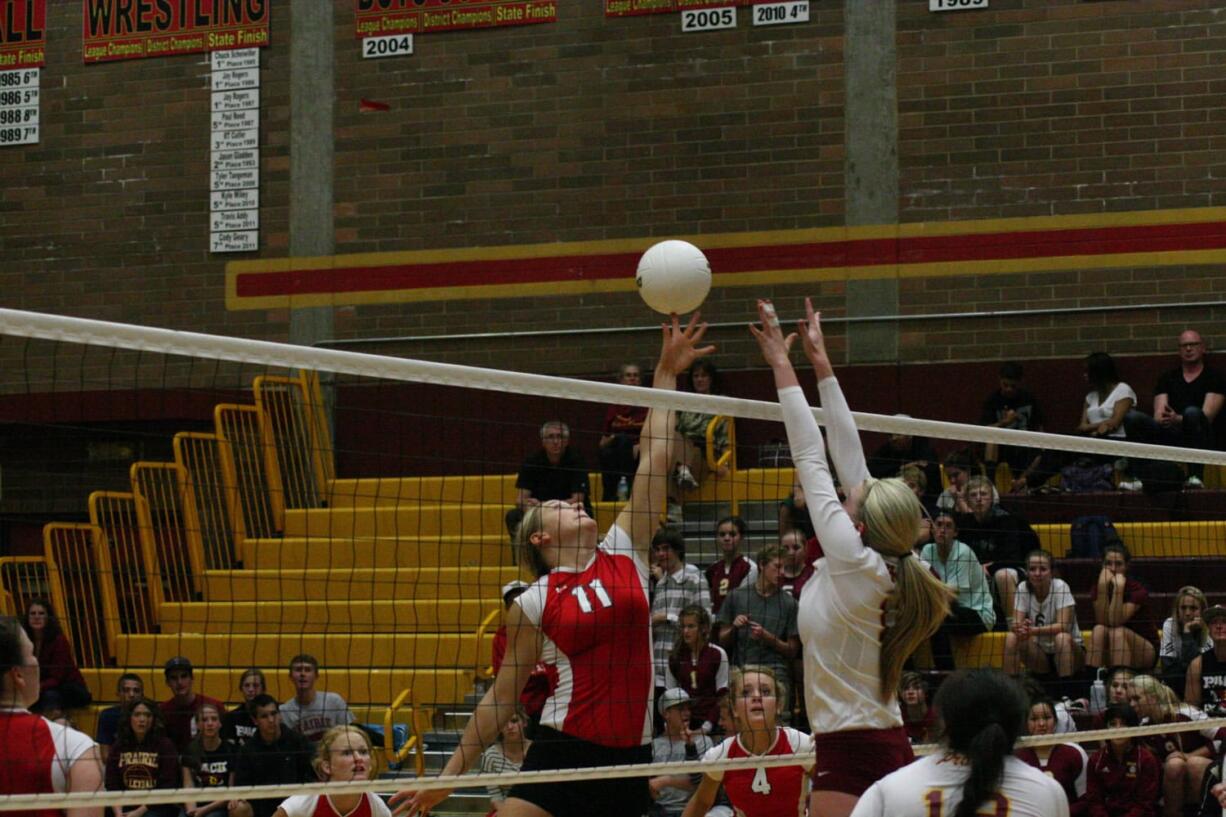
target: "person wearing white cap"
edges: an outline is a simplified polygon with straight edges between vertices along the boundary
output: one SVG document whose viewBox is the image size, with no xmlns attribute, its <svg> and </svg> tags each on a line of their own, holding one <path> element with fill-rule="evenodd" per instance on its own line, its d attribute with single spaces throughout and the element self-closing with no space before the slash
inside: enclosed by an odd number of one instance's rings
<svg viewBox="0 0 1226 817">
<path fill-rule="evenodd" d="M 664 720 L 664 731 L 652 741 L 653 761 L 659 763 L 667 763 L 696 760 L 712 747 L 713 743 L 701 730 L 690 730 L 690 697 L 685 690 L 678 687 L 666 690 L 660 697 L 657 706 L 660 714 Z M 653 817 L 680 817 L 696 785 L 696 781 L 689 775 L 660 775 L 650 779 L 649 784 L 655 799 L 649 814 Z"/>
</svg>

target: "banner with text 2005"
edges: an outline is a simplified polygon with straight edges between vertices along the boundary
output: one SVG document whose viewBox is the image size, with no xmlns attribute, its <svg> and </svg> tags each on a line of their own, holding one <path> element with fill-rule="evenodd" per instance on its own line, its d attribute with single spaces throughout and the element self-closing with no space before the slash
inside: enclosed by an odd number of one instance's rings
<svg viewBox="0 0 1226 817">
<path fill-rule="evenodd" d="M 270 42 L 271 0 L 108 0 L 82 0 L 84 63 L 90 63 L 267 46 Z"/>
<path fill-rule="evenodd" d="M 557 22 L 557 0 L 355 0 L 356 34 L 359 39 L 370 37 L 403 34 L 419 34 L 438 31 L 524 25 Z"/>
</svg>

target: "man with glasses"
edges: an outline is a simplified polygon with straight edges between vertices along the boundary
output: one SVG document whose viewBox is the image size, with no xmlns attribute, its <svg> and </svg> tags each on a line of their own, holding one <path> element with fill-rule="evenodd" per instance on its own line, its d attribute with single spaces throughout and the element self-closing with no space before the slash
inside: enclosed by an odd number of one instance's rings
<svg viewBox="0 0 1226 817">
<path fill-rule="evenodd" d="M 521 466 L 516 480 L 517 505 L 506 514 L 506 526 L 513 537 L 527 508 L 551 500 L 563 500 L 575 505 L 582 505 L 589 516 L 593 515 L 589 499 L 587 468 L 581 456 L 569 448 L 569 427 L 560 420 L 549 420 L 540 427 L 541 449 L 528 457 Z"/>
<path fill-rule="evenodd" d="M 1205 343 L 1199 333 L 1191 329 L 1183 331 L 1179 337 L 1180 366 L 1163 374 L 1155 388 L 1153 410 L 1154 420 L 1158 428 L 1157 441 L 1192 448 L 1211 448 L 1213 444 L 1213 426 L 1222 407 L 1226 388 L 1226 381 L 1219 372 L 1205 365 Z M 1185 487 L 1203 488 L 1203 464 L 1190 463 Z"/>
</svg>

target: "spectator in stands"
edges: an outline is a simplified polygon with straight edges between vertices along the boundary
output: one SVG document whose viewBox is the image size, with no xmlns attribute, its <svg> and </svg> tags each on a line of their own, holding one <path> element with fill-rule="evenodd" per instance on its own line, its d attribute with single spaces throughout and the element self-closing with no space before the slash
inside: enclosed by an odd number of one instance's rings
<svg viewBox="0 0 1226 817">
<path fill-rule="evenodd" d="M 949 613 L 931 639 L 933 657 L 937 669 L 952 671 L 955 667 L 950 636 L 971 636 L 991 631 L 996 620 L 991 593 L 986 573 L 972 549 L 958 539 L 958 529 L 954 517 L 948 513 L 938 513 L 932 524 L 934 541 L 924 546 L 920 556 L 955 595 Z"/>
<path fill-rule="evenodd" d="M 1075 599 L 1067 583 L 1053 576 L 1053 558 L 1047 551 L 1035 550 L 1027 557 L 1027 578 L 1017 589 L 1013 619 L 1006 637 L 1003 665 L 1005 673 L 1016 675 L 1023 665 L 1032 672 L 1048 676 L 1054 670 L 1060 679 L 1070 679 L 1081 673 L 1084 663 L 1083 639 L 1076 617 Z"/>
<path fill-rule="evenodd" d="M 656 692 L 657 699 L 665 690 L 669 659 L 680 630 L 680 612 L 687 606 L 696 605 L 709 610 L 711 606 L 709 588 L 700 570 L 696 566 L 685 563 L 685 541 L 678 528 L 665 526 L 659 529 L 652 538 L 653 563 L 651 569 L 653 584 L 651 595 L 651 620 Z"/>
<path fill-rule="evenodd" d="M 1130 555 L 1126 547 L 1119 542 L 1105 546 L 1102 569 L 1095 584 L 1090 591 L 1096 619 L 1087 656 L 1087 665 L 1093 668 L 1112 666 L 1127 666 L 1146 671 L 1154 667 L 1156 656 L 1155 640 L 1156 632 L 1148 613 L 1148 590 L 1134 577 L 1128 575 Z"/>
<path fill-rule="evenodd" d="M 511 509 L 506 516 L 507 529 L 513 536 L 526 509 L 550 500 L 562 500 L 575 504 L 582 504 L 588 514 L 592 515 L 586 466 L 581 456 L 569 447 L 570 428 L 560 420 L 548 420 L 538 430 L 542 448 L 528 457 L 521 466 L 517 476 L 516 485 L 518 492 L 516 507 Z"/>
<path fill-rule="evenodd" d="M 648 411 L 647 407 L 619 405 L 611 405 L 607 410 L 599 443 L 598 456 L 602 474 L 602 501 L 618 500 L 618 484 L 624 477 L 628 488 L 632 486 L 639 456 L 639 439 Z M 621 385 L 640 386 L 642 381 L 641 369 L 636 363 L 625 363 L 620 368 L 618 381 Z"/>
<path fill-rule="evenodd" d="M 905 729 L 911 744 L 919 744 L 931 742 L 936 739 L 937 715 L 936 711 L 928 702 L 928 684 L 917 671 L 904 671 L 900 677 L 899 700 Z"/>
<path fill-rule="evenodd" d="M 1158 441 L 1193 448 L 1212 448 L 1214 443 L 1213 426 L 1226 399 L 1226 380 L 1221 373 L 1205 364 L 1205 343 L 1198 332 L 1189 329 L 1181 333 L 1178 340 L 1181 365 L 1163 374 L 1155 388 L 1153 415 L 1158 428 Z M 1203 487 L 1203 464 L 1191 463 L 1185 485 L 1189 487 Z"/>
<path fill-rule="evenodd" d="M 524 731 L 528 721 L 526 714 L 520 706 L 503 727 L 496 742 L 485 749 L 480 759 L 478 772 L 483 773 L 496 774 L 519 772 L 531 742 L 525 735 Z M 491 810 L 487 817 L 499 813 L 511 789 L 510 784 L 501 786 L 488 786 L 487 790 L 491 803 Z"/>
<path fill-rule="evenodd" d="M 92 699 L 74 659 L 71 646 L 48 602 L 44 599 L 35 599 L 28 604 L 23 621 L 23 627 L 34 646 L 40 669 L 41 684 L 40 698 L 30 710 L 38 713 L 55 708 L 61 710 L 81 708 L 90 704 Z"/>
<path fill-rule="evenodd" d="M 223 788 L 231 785 L 239 747 L 221 737 L 223 709 L 206 703 L 199 710 L 199 733 L 190 744 L 182 759 L 182 785 L 186 788 Z M 223 797 L 199 805 L 191 801 L 185 805 L 186 817 L 216 817 L 227 812 L 229 797 Z"/>
<path fill-rule="evenodd" d="M 1141 739 L 1157 759 L 1162 768 L 1163 814 L 1167 817 L 1177 817 L 1182 814 L 1184 805 L 1199 802 L 1204 775 L 1214 756 L 1212 739 L 1198 730 L 1185 730 L 1163 734 L 1147 736 Z M 1133 678 L 1134 697 L 1132 706 L 1141 718 L 1142 726 L 1170 723 L 1186 723 L 1205 719 L 1205 714 L 1193 706 L 1181 702 L 1175 692 L 1151 675 L 1138 675 Z"/>
<path fill-rule="evenodd" d="M 164 721 L 167 735 L 179 751 L 184 751 L 198 732 L 197 716 L 201 707 L 207 703 L 222 708 L 222 702 L 208 696 L 194 692 L 194 669 L 190 660 L 180 655 L 167 661 L 164 668 L 165 681 L 171 692 L 171 698 L 160 703 L 161 714 Z"/>
<path fill-rule="evenodd" d="M 958 513 L 969 513 L 970 509 L 966 502 L 966 489 L 971 476 L 982 475 L 982 470 L 969 450 L 963 449 L 949 453 L 944 460 L 944 470 L 948 485 L 938 496 L 935 505 L 937 510 Z M 993 503 L 999 503 L 999 495 L 993 484 Z"/>
<path fill-rule="evenodd" d="M 678 458 L 674 470 L 674 478 L 678 487 L 684 490 L 696 490 L 708 471 L 707 452 L 707 441 L 708 427 L 716 415 L 678 410 L 676 414 L 676 430 L 678 438 L 675 450 Z M 692 391 L 697 394 L 718 395 L 723 393 L 718 367 L 706 357 L 694 362 L 690 369 L 689 378 Z M 714 456 L 718 459 L 729 447 L 729 421 L 718 424 L 714 429 L 712 437 Z M 727 471 L 726 466 L 720 466 L 718 473 L 722 477 Z"/>
<path fill-rule="evenodd" d="M 986 399 L 981 413 L 980 424 L 991 427 L 1028 431 L 1043 431 L 1044 415 L 1032 393 L 1022 385 L 1023 366 L 1015 360 L 1003 363 L 999 372 L 998 388 Z M 1013 492 L 1021 492 L 1041 486 L 1051 475 L 1042 468 L 1043 456 L 1041 451 L 1019 446 L 1000 446 L 995 443 L 986 443 L 984 454 L 985 475 L 995 484 L 997 463 L 1002 461 L 1008 464 L 1011 472 Z"/>
<path fill-rule="evenodd" d="M 519 705 L 524 711 L 525 717 L 523 722 L 525 737 L 529 739 L 534 738 L 545 703 L 552 692 L 552 677 L 548 666 L 538 661 L 519 696 Z M 495 676 L 501 668 L 507 649 L 507 632 L 505 624 L 501 624 L 493 637 L 492 652 L 492 669 Z M 505 611 L 509 611 L 515 599 L 529 589 L 530 585 L 520 580 L 513 580 L 502 587 L 502 598 Z"/>
<path fill-rule="evenodd" d="M 106 767 L 105 784 L 107 790 L 120 791 L 178 788 L 180 778 L 177 746 L 168 736 L 160 707 L 147 699 L 141 698 L 125 707 L 118 732 L 117 739 L 108 756 Z M 112 806 L 114 817 L 122 817 L 125 813 L 131 817 L 176 817 L 180 811 L 178 805 L 154 805 L 150 806 L 127 807 Z"/>
<path fill-rule="evenodd" d="M 311 758 L 314 753 L 311 744 L 301 734 L 283 727 L 277 701 L 268 694 L 256 696 L 250 704 L 257 726 L 257 734 L 240 749 L 235 767 L 234 786 L 292 784 L 317 782 L 317 777 L 312 767 Z M 228 806 L 230 817 L 272 817 L 280 802 L 279 798 L 278 799 L 232 800 Z"/>
<path fill-rule="evenodd" d="M 266 678 L 262 670 L 257 668 L 246 669 L 240 679 L 239 688 L 244 701 L 224 715 L 222 725 L 221 737 L 240 747 L 256 733 L 256 725 L 250 711 L 250 703 L 256 697 L 267 692 Z"/>
<path fill-rule="evenodd" d="M 105 763 L 110 747 L 114 744 L 121 721 L 123 708 L 127 705 L 144 697 L 143 681 L 139 675 L 126 671 L 119 678 L 117 685 L 117 704 L 105 709 L 98 715 L 96 740 L 100 747 L 102 761 Z"/>
<path fill-rule="evenodd" d="M 1194 586 L 1184 586 L 1176 593 L 1170 616 L 1163 622 L 1159 650 L 1159 657 L 1161 664 L 1161 679 L 1174 690 L 1185 690 L 1188 669 L 1191 663 L 1204 652 L 1213 648 L 1214 642 L 1202 617 L 1208 606 L 1204 593 Z"/>
<path fill-rule="evenodd" d="M 1085 814 L 1089 817 L 1152 817 L 1156 814 L 1162 776 L 1161 765 L 1149 750 L 1130 737 L 1111 739 L 1091 756 L 1087 765 L 1085 804 Z M 1109 728 L 1136 727 L 1139 722 L 1137 713 L 1127 704 L 1111 704 L 1104 713 Z"/>
<path fill-rule="evenodd" d="M 798 603 L 791 595 L 780 590 L 781 552 L 779 546 L 768 546 L 757 556 L 758 576 L 753 583 L 743 585 L 729 594 L 719 613 L 721 645 L 732 652 L 736 666 L 763 665 L 774 670 L 777 678 L 788 678 L 791 671 L 792 661 L 800 652 L 800 643 L 797 625 Z M 789 692 L 785 687 L 780 690 L 779 711 L 785 715 L 791 712 Z"/>
<path fill-rule="evenodd" d="M 1012 614 L 1014 595 L 1023 572 L 1027 554 L 1040 547 L 1038 538 L 1026 520 L 1006 510 L 998 504 L 999 498 L 993 486 L 985 477 L 975 476 L 965 482 L 965 495 L 958 504 L 966 506 L 968 512 L 955 513 L 955 521 L 961 540 L 970 546 L 987 573 L 991 576 L 1001 611 L 1006 618 Z"/>
<path fill-rule="evenodd" d="M 344 698 L 337 693 L 316 690 L 319 673 L 317 660 L 310 654 L 299 654 L 290 660 L 289 673 L 296 695 L 280 706 L 281 722 L 286 729 L 299 732 L 312 743 L 317 743 L 331 727 L 351 724 L 356 720 Z"/>
<path fill-rule="evenodd" d="M 1085 378 L 1091 390 L 1085 396 L 1081 419 L 1077 427 L 1077 432 L 1084 435 L 1117 439 L 1138 438 L 1136 431 L 1130 435 L 1128 431 L 1136 428 L 1137 416 L 1129 417 L 1136 404 L 1136 394 L 1129 384 L 1122 382 L 1113 358 L 1105 352 L 1094 352 L 1087 357 L 1085 363 Z"/>
<path fill-rule="evenodd" d="M 1016 756 L 1033 767 L 1053 777 L 1063 787 L 1070 805 L 1074 804 L 1085 794 L 1087 758 L 1086 752 L 1079 744 L 1067 743 L 1020 748 L 1015 752 Z M 1049 698 L 1035 698 L 1030 700 L 1027 722 L 1027 734 L 1031 736 L 1047 736 L 1056 734 L 1057 717 L 1055 704 Z"/>
<path fill-rule="evenodd" d="M 664 731 L 652 741 L 653 763 L 670 763 L 699 760 L 714 744 L 704 733 L 690 729 L 691 711 L 689 695 L 682 689 L 674 688 L 665 692 L 658 701 L 658 710 L 664 721 Z M 696 781 L 689 775 L 669 774 L 650 778 L 649 784 L 654 800 L 649 812 L 650 817 L 680 817 L 696 786 Z"/>
<path fill-rule="evenodd" d="M 928 438 L 904 434 L 891 434 L 886 441 L 867 459 L 867 467 L 871 476 L 881 479 L 899 476 L 903 469 L 910 467 L 917 468 L 925 475 L 925 494 L 919 498 L 926 507 L 932 504 L 936 497 L 936 488 L 940 484 L 940 462 Z M 897 418 L 910 419 L 910 415 L 901 413 L 893 415 Z M 932 493 L 927 493 L 930 485 Z"/>
<path fill-rule="evenodd" d="M 1105 680 L 1106 692 L 1106 704 L 1127 704 L 1131 705 L 1134 695 L 1132 680 L 1137 674 L 1134 669 L 1127 667 L 1115 667 L 1108 672 Z M 1093 730 L 1106 729 L 1105 713 L 1101 711 L 1092 715 L 1089 728 Z"/>
<path fill-rule="evenodd" d="M 793 530 L 800 530 L 803 534 L 806 541 L 814 537 L 815 533 L 808 513 L 805 496 L 798 475 L 794 479 L 790 495 L 779 504 L 779 515 L 778 532 L 781 536 Z M 836 490 L 840 490 L 837 483 Z"/>
<path fill-rule="evenodd" d="M 366 732 L 356 726 L 337 726 L 330 729 L 322 736 L 316 753 L 309 763 L 316 777 L 323 782 L 358 782 L 368 780 L 373 777 L 375 770 L 371 741 Z M 380 796 L 372 792 L 298 795 L 285 799 L 275 811 L 276 817 L 337 817 L 342 814 L 351 817 L 391 817 L 390 809 Z"/>
<path fill-rule="evenodd" d="M 719 520 L 716 526 L 716 539 L 722 557 L 706 569 L 706 577 L 710 589 L 712 604 L 712 612 L 717 614 L 729 592 L 745 583 L 755 582 L 757 575 L 757 565 L 750 559 L 741 553 L 746 527 L 745 521 L 739 516 L 729 516 Z"/>
<path fill-rule="evenodd" d="M 1190 704 L 1201 707 L 1215 717 L 1226 715 L 1226 609 L 1218 604 L 1206 609 L 1203 616 L 1212 646 L 1190 662 L 1185 685 L 1185 700 Z"/>
<path fill-rule="evenodd" d="M 712 619 L 707 609 L 700 605 L 689 605 L 680 612 L 680 634 L 670 654 L 665 679 L 667 689 L 681 688 L 689 695 L 691 707 L 691 728 L 710 735 L 718 726 L 720 701 L 727 693 L 729 686 L 730 666 L 727 654 L 723 648 L 710 642 Z"/>
<path fill-rule="evenodd" d="M 797 530 L 792 530 L 780 536 L 780 547 L 782 554 L 780 582 L 781 589 L 789 593 L 798 601 L 803 587 L 815 571 L 813 564 L 807 557 L 807 547 L 802 533 Z"/>
</svg>

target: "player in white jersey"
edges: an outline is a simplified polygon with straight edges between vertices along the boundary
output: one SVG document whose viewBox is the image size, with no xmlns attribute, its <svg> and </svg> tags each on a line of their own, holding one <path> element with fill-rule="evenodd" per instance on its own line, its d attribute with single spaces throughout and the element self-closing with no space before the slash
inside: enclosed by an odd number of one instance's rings
<svg viewBox="0 0 1226 817">
<path fill-rule="evenodd" d="M 1013 755 L 1014 745 L 1023 728 L 1027 712 L 1025 694 L 1016 682 L 995 669 L 962 670 L 943 682 L 934 704 L 945 727 L 941 750 L 894 772 L 872 785 L 863 795 L 851 817 L 975 817 L 980 814 L 1001 817 L 1068 817 L 1070 809 L 1066 794 L 1059 783 Z"/>
<path fill-rule="evenodd" d="M 846 817 L 867 786 L 913 759 L 896 694 L 904 662 L 919 645 L 927 641 L 948 613 L 951 594 L 911 551 L 924 513 L 917 497 L 901 479 L 871 480 L 853 419 L 827 355 L 817 313 L 806 298 L 807 319 L 799 325 L 804 350 L 817 376 L 833 462 L 848 496 L 846 506 L 839 501 L 826 461 L 825 445 L 787 354 L 797 335 L 783 336 L 771 303 L 758 301 L 762 328 L 750 327 L 775 378 L 793 457 L 815 531 L 824 553 L 801 593 L 798 623 L 803 649 L 805 700 L 815 742 L 815 767 L 809 812 L 826 817 Z"/>
</svg>

